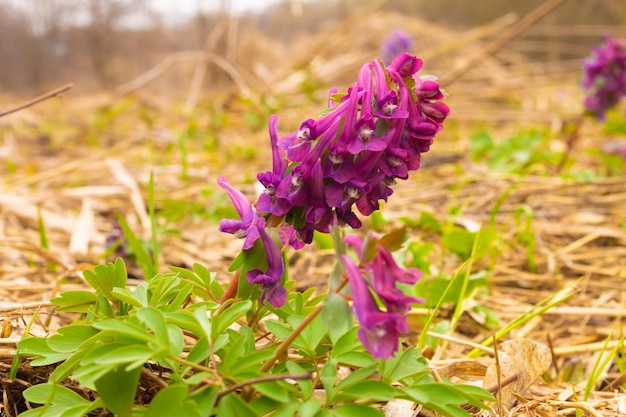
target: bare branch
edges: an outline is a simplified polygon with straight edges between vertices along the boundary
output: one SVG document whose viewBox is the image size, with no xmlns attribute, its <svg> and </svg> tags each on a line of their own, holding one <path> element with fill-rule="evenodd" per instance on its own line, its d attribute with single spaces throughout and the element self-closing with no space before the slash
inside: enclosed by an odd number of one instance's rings
<svg viewBox="0 0 626 417">
<path fill-rule="evenodd" d="M 231 64 L 223 58 L 210 52 L 198 51 L 183 51 L 170 56 L 165 59 L 160 63 L 131 81 L 118 87 L 117 94 L 122 95 L 126 95 L 141 88 L 158 77 L 174 65 L 182 62 L 191 61 L 205 61 L 213 63 L 222 69 L 233 81 L 243 95 L 250 95 L 250 89 L 237 69 Z"/>
<path fill-rule="evenodd" d="M 55 89 L 42 95 L 35 98 L 25 103 L 23 103 L 8 109 L 8 110 L 0 112 L 0 117 L 2 117 L 32 106 L 38 103 L 53 97 L 57 96 L 70 89 L 73 88 L 73 84 L 70 83 Z"/>
</svg>

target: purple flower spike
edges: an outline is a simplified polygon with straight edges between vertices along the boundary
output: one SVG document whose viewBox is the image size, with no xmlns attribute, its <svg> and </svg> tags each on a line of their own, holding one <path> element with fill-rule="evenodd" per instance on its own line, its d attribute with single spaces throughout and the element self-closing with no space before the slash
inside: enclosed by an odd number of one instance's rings
<svg viewBox="0 0 626 417">
<path fill-rule="evenodd" d="M 607 111 L 615 106 L 626 94 L 626 42 L 616 40 L 606 35 L 603 44 L 593 50 L 591 56 L 586 59 L 583 64 L 583 77 L 581 83 L 587 94 L 584 102 L 586 110 L 599 120 L 603 120 Z"/>
<path fill-rule="evenodd" d="M 398 349 L 400 335 L 409 330 L 406 317 L 399 313 L 381 311 L 374 298 L 365 279 L 356 264 L 347 256 L 343 254 L 342 259 L 346 267 L 352 295 L 354 313 L 361 326 L 358 331 L 358 336 L 365 347 L 375 358 L 387 359 L 393 356 Z"/>
<path fill-rule="evenodd" d="M 219 229 L 222 232 L 229 233 L 241 238 L 245 238 L 243 246 L 244 250 L 250 249 L 259 237 L 259 232 L 257 228 L 257 223 L 258 215 L 247 198 L 239 191 L 229 185 L 224 177 L 220 176 L 218 179 L 218 183 L 222 188 L 226 190 L 239 215 L 242 220 L 228 219 L 221 219 Z"/>
<path fill-rule="evenodd" d="M 379 58 L 362 65 L 355 83 L 350 86 L 345 94 L 336 94 L 336 89 L 331 90 L 328 107 L 318 119 L 306 119 L 296 131 L 280 139 L 276 130 L 277 120 L 273 115 L 270 121 L 273 165 L 272 171 L 260 173 L 256 176 L 265 189 L 255 204 L 260 216 L 293 226 L 296 234 L 303 243 L 310 243 L 315 231 L 327 233 L 330 225 L 349 225 L 357 229 L 362 224 L 355 211 L 355 206 L 363 217 L 380 208 L 380 201 L 387 201 L 397 179 L 408 179 L 410 172 L 420 168 L 421 154 L 428 151 L 450 110 L 440 100 L 445 97 L 434 76 L 417 76 L 422 66 L 422 60 L 402 51 L 385 67 Z"/>
<path fill-rule="evenodd" d="M 268 267 L 266 273 L 259 269 L 253 269 L 247 272 L 246 279 L 252 284 L 257 284 L 262 286 L 263 293 L 259 301 L 261 303 L 267 301 L 275 307 L 281 307 L 286 301 L 287 293 L 284 287 L 280 283 L 285 268 L 283 262 L 280 248 L 276 242 L 269 235 L 265 229 L 265 219 L 259 218 L 257 221 L 257 228 L 266 253 Z"/>
</svg>

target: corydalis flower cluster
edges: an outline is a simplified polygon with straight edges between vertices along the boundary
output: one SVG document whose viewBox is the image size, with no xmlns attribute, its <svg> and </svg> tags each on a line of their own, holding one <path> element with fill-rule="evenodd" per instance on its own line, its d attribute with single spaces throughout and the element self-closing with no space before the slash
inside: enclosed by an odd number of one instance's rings
<svg viewBox="0 0 626 417">
<path fill-rule="evenodd" d="M 398 349 L 399 336 L 409 330 L 406 314 L 411 309 L 411 303 L 424 301 L 414 297 L 406 296 L 401 289 L 397 288 L 397 283 L 415 284 L 421 276 L 421 272 L 414 268 L 403 269 L 398 266 L 388 249 L 383 245 L 377 243 L 375 254 L 371 260 L 368 259 L 363 240 L 355 236 L 346 236 L 345 243 L 357 250 L 359 265 L 346 255 L 342 255 L 342 260 L 346 268 L 353 299 L 353 310 L 360 324 L 358 335 L 362 343 L 374 357 L 385 359 L 391 357 Z M 384 305 L 384 310 L 380 308 L 376 298 Z"/>
<path fill-rule="evenodd" d="M 603 120 L 607 111 L 618 103 L 626 94 L 626 43 L 607 36 L 604 40 L 604 44 L 593 49 L 591 56 L 583 62 L 583 72 L 582 85 L 586 91 L 585 108 L 599 120 Z"/>
<path fill-rule="evenodd" d="M 378 59 L 361 67 L 357 80 L 344 95 L 332 94 L 328 109 L 319 119 L 309 119 L 302 122 L 297 132 L 280 138 L 277 131 L 277 118 L 273 115 L 270 121 L 270 132 L 273 160 L 273 170 L 257 175 L 264 189 L 255 206 L 261 215 L 279 218 L 293 226 L 300 240 L 310 244 L 315 230 L 326 233 L 331 225 L 348 225 L 354 228 L 362 227 L 354 209 L 366 216 L 379 208 L 380 201 L 387 201 L 397 179 L 407 179 L 409 172 L 419 168 L 421 154 L 428 151 L 450 110 L 441 100 L 444 96 L 435 77 L 417 77 L 423 61 L 403 52 L 386 67 Z"/>
<path fill-rule="evenodd" d="M 277 130 L 277 117 L 272 115 L 269 125 L 272 154 L 272 169 L 257 176 L 264 189 L 254 205 L 240 192 L 232 187 L 221 176 L 218 182 L 227 192 L 240 216 L 240 220 L 222 219 L 219 230 L 244 238 L 243 250 L 252 250 L 259 238 L 267 260 L 261 267 L 247 270 L 245 278 L 250 283 L 260 285 L 263 292 L 259 302 L 267 301 L 275 307 L 283 306 L 288 293 L 280 283 L 285 270 L 279 246 L 266 229 L 275 228 L 282 244 L 289 244 L 297 249 L 312 241 L 314 232 L 328 233 L 331 226 L 348 225 L 354 228 L 362 227 L 354 208 L 362 215 L 368 216 L 393 193 L 392 187 L 398 179 L 407 179 L 410 171 L 419 169 L 421 154 L 428 151 L 450 110 L 442 101 L 444 95 L 435 77 L 417 75 L 423 61 L 404 52 L 396 56 L 386 68 L 380 60 L 374 60 L 361 68 L 356 82 L 342 95 L 331 92 L 328 109 L 318 118 L 304 120 L 296 132 L 281 138 Z M 405 313 L 415 299 L 405 297 L 395 286 L 396 282 L 414 283 L 418 277 L 417 272 L 402 272 L 386 249 L 380 245 L 378 254 L 371 261 L 361 260 L 359 267 L 348 258 L 344 259 L 353 293 L 355 312 L 362 327 L 359 334 L 366 347 L 378 357 L 389 357 L 397 348 L 398 336 L 408 330 Z M 372 292 L 385 304 L 385 310 L 379 310 Z M 360 249 L 362 242 L 348 239 L 348 244 Z"/>
</svg>

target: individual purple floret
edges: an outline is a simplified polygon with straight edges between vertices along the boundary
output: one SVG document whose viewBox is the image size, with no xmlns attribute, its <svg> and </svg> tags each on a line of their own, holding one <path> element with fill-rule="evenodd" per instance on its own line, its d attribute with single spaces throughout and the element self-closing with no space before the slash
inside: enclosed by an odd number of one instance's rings
<svg viewBox="0 0 626 417">
<path fill-rule="evenodd" d="M 604 120 L 606 112 L 617 104 L 626 94 L 626 42 L 617 40 L 606 36 L 602 45 L 594 48 L 591 54 L 583 63 L 583 75 L 581 83 L 586 92 L 584 103 L 586 110 L 599 120 Z"/>
<path fill-rule="evenodd" d="M 390 63 L 393 58 L 399 54 L 410 52 L 413 46 L 413 38 L 405 32 L 399 29 L 395 29 L 389 33 L 389 35 L 381 42 L 381 49 L 383 62 Z"/>
<path fill-rule="evenodd" d="M 276 241 L 271 238 L 265 229 L 265 219 L 258 217 L 256 226 L 260 236 L 263 245 L 267 260 L 267 270 L 263 271 L 257 268 L 247 272 L 246 279 L 252 284 L 256 284 L 260 285 L 263 293 L 259 300 L 261 304 L 266 300 L 275 307 L 280 307 L 285 304 L 287 296 L 287 292 L 280 282 L 285 269 L 280 249 Z"/>
<path fill-rule="evenodd" d="M 249 200 L 238 190 L 230 186 L 224 177 L 220 176 L 218 179 L 218 183 L 222 188 L 226 190 L 241 219 L 242 220 L 228 219 L 224 219 L 220 220 L 219 231 L 232 234 L 238 237 L 245 239 L 243 246 L 244 250 L 250 249 L 259 237 L 259 231 L 257 225 L 257 221 L 259 217 Z"/>
</svg>

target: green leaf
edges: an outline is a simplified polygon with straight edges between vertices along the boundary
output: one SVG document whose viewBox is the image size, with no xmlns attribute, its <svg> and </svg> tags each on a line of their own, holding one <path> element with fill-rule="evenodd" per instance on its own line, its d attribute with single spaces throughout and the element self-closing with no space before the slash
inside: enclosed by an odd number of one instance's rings
<svg viewBox="0 0 626 417">
<path fill-rule="evenodd" d="M 210 339 L 211 335 L 211 323 L 207 315 L 207 310 L 205 306 L 201 306 L 192 313 L 196 319 L 198 323 L 202 329 L 203 334 L 199 334 L 198 336 L 204 336 Z"/>
<path fill-rule="evenodd" d="M 317 231 L 314 231 L 313 237 L 313 241 L 317 246 L 319 249 L 324 250 L 329 250 L 333 249 L 333 242 L 332 238 L 329 234 L 325 233 L 321 233 Z"/>
<path fill-rule="evenodd" d="M 47 339 L 34 337 L 30 337 L 17 342 L 17 350 L 19 355 L 25 357 L 34 358 L 31 362 L 31 366 L 43 366 L 53 364 L 67 359 L 70 355 L 69 353 L 60 353 L 50 348 L 47 343 Z"/>
<path fill-rule="evenodd" d="M 24 398 L 30 402 L 38 404 L 55 404 L 67 407 L 78 405 L 86 405 L 92 403 L 72 390 L 61 385 L 57 385 L 49 383 L 43 383 L 34 385 L 25 390 L 23 393 Z"/>
<path fill-rule="evenodd" d="M 368 402 L 375 401 L 389 401 L 395 397 L 396 391 L 393 387 L 388 384 L 381 381 L 371 380 L 363 380 L 339 391 L 339 394 L 335 397 L 335 401 L 360 400 L 364 400 Z"/>
<path fill-rule="evenodd" d="M 426 408 L 441 414 L 447 417 L 470 417 L 469 413 L 459 406 L 467 401 L 465 397 L 454 390 L 451 384 L 432 382 L 434 383 L 425 383 L 406 388 L 402 390 L 411 399 L 421 404 Z"/>
<path fill-rule="evenodd" d="M 405 217 L 401 217 L 400 220 L 405 224 L 410 227 L 416 228 L 420 228 L 426 230 L 430 230 L 438 234 L 442 234 L 443 230 L 443 227 L 440 221 L 432 214 L 425 211 L 422 211 L 419 218 L 416 220 L 413 218 Z"/>
<path fill-rule="evenodd" d="M 337 361 L 331 358 L 327 362 L 322 369 L 320 377 L 325 391 L 327 395 L 327 403 L 331 403 L 334 396 L 335 391 L 334 387 L 337 376 L 337 368 L 338 364 Z"/>
<path fill-rule="evenodd" d="M 370 353 L 362 351 L 356 352 L 347 352 L 341 355 L 336 357 L 337 361 L 342 364 L 355 367 L 370 367 L 376 364 L 375 360 Z"/>
<path fill-rule="evenodd" d="M 408 238 L 407 227 L 400 227 L 392 230 L 379 238 L 378 243 L 384 246 L 391 252 L 399 250 L 407 239 Z"/>
<path fill-rule="evenodd" d="M 144 279 L 147 281 L 151 280 L 158 272 L 157 267 L 152 258 L 143 244 L 139 239 L 132 231 L 123 217 L 118 216 L 118 221 L 126 239 L 141 268 L 144 275 Z"/>
<path fill-rule="evenodd" d="M 309 355 L 311 357 L 316 357 L 316 349 L 326 334 L 328 328 L 326 324 L 322 322 L 321 318 L 317 316 L 303 329 L 294 342 L 294 346 L 304 349 Z M 293 329 L 297 328 L 304 319 L 305 317 L 293 315 L 288 317 L 287 321 Z"/>
<path fill-rule="evenodd" d="M 124 369 L 129 370 L 144 365 L 155 353 L 155 351 L 144 345 L 135 344 L 131 345 L 123 345 L 108 351 L 108 352 L 97 357 L 97 364 L 100 366 L 105 366 L 115 367 L 123 365 L 127 365 Z"/>
<path fill-rule="evenodd" d="M 89 307 L 95 304 L 97 300 L 97 295 L 92 292 L 80 290 L 76 290 L 74 291 L 66 291 L 51 300 L 52 304 L 59 306 L 56 311 L 68 311 L 82 313 L 86 313 Z"/>
<path fill-rule="evenodd" d="M 193 284 L 188 282 L 182 284 L 176 294 L 176 296 L 168 305 L 166 311 L 178 311 L 182 309 L 184 304 L 189 298 L 193 290 Z"/>
<path fill-rule="evenodd" d="M 118 417 L 132 417 L 132 411 L 139 378 L 141 371 L 141 366 L 130 370 L 126 370 L 122 367 L 118 367 L 105 374 L 96 381 L 95 386 L 99 395 L 106 407 Z"/>
<path fill-rule="evenodd" d="M 322 404 L 320 400 L 312 398 L 305 402 L 301 404 L 301 405 L 298 411 L 298 417 L 314 417 L 320 411 Z"/>
<path fill-rule="evenodd" d="M 401 381 L 409 377 L 414 377 L 430 372 L 428 364 L 417 349 L 413 348 L 408 348 L 400 355 L 397 354 L 386 361 L 381 362 L 381 376 L 384 381 L 389 384 Z"/>
<path fill-rule="evenodd" d="M 451 230 L 444 234 L 443 241 L 448 249 L 460 257 L 464 260 L 468 260 L 472 253 L 472 249 L 474 246 L 474 242 L 477 237 L 477 233 L 474 232 L 470 232 L 459 227 L 453 227 Z"/>
<path fill-rule="evenodd" d="M 295 402 L 288 402 L 283 404 L 270 414 L 267 416 L 276 417 L 291 417 L 295 416 L 298 409 L 301 403 Z"/>
<path fill-rule="evenodd" d="M 212 351 L 209 345 L 208 341 L 206 337 L 202 337 L 196 342 L 189 352 L 187 357 L 187 361 L 198 364 L 206 360 L 211 355 Z"/>
<path fill-rule="evenodd" d="M 282 340 L 286 339 L 293 330 L 286 324 L 277 320 L 271 319 L 267 319 L 264 323 L 267 328 L 271 333 L 277 337 Z"/>
<path fill-rule="evenodd" d="M 247 271 L 257 268 L 264 270 L 267 264 L 266 252 L 261 240 L 262 239 L 257 239 L 252 248 L 246 250 L 242 250 L 229 269 L 229 272 L 235 271 L 234 265 L 241 257 L 240 274 L 237 290 L 237 297 L 243 300 L 260 298 L 261 291 L 258 285 L 249 283 L 245 278 Z"/>
<path fill-rule="evenodd" d="M 345 298 L 336 293 L 332 292 L 329 293 L 324 302 L 324 307 L 320 315 L 320 318 L 323 324 L 328 327 L 328 333 L 332 342 L 335 343 L 338 339 L 352 328 L 353 328 L 354 318 L 349 304 Z"/>
<path fill-rule="evenodd" d="M 151 293 L 149 301 L 149 305 L 153 307 L 160 307 L 168 305 L 177 295 L 179 291 L 179 287 L 181 282 L 180 278 L 171 275 L 165 276 L 159 274 L 152 279 L 149 284 L 149 293 Z"/>
<path fill-rule="evenodd" d="M 274 347 L 270 347 L 251 353 L 247 353 L 237 361 L 229 372 L 229 376 L 235 377 L 245 375 L 257 374 L 264 362 L 268 360 L 273 356 L 275 349 Z M 252 348 L 248 348 L 248 352 L 250 352 Z"/>
<path fill-rule="evenodd" d="M 305 399 L 309 399 L 312 394 L 313 390 L 313 382 L 308 379 L 297 379 L 296 382 L 302 392 Z M 287 369 L 291 374 L 296 375 L 300 375 L 308 373 L 301 365 L 295 362 L 291 361 L 287 361 L 285 364 Z"/>
<path fill-rule="evenodd" d="M 332 410 L 334 415 L 340 417 L 353 417 L 357 416 L 362 417 L 384 417 L 384 414 L 378 410 L 365 405 L 357 404 L 345 404 Z"/>
<path fill-rule="evenodd" d="M 207 299 L 207 296 L 215 300 L 219 300 L 222 298 L 224 291 L 220 283 L 215 278 L 217 273 L 209 272 L 203 265 L 196 263 L 192 266 L 193 272 L 187 271 L 185 269 L 184 277 L 194 282 L 198 287 L 203 289 L 204 293 L 200 295 L 203 299 Z M 178 273 L 183 273 L 181 269 L 177 268 L 170 268 Z"/>
<path fill-rule="evenodd" d="M 92 317 L 89 321 L 93 320 L 112 319 L 116 317 L 116 315 L 110 303 L 107 299 L 104 294 L 98 292 L 98 300 L 94 309 L 90 309 L 88 314 L 94 312 L 96 317 Z M 96 314 L 99 312 L 101 314 Z"/>
<path fill-rule="evenodd" d="M 112 296 L 121 301 L 126 303 L 132 307 L 139 308 L 147 306 L 147 299 L 147 295 L 145 291 L 145 285 L 142 287 L 141 285 L 133 291 L 127 288 L 113 288 L 111 292 Z M 139 288 L 143 288 L 140 290 Z"/>
<path fill-rule="evenodd" d="M 199 409 L 201 413 L 201 416 L 212 416 L 216 414 L 213 411 L 215 406 L 217 405 L 217 397 L 219 393 L 218 387 L 209 385 L 204 386 L 199 388 L 195 387 L 193 393 L 189 397 Z"/>
<path fill-rule="evenodd" d="M 227 328 L 246 314 L 252 306 L 252 302 L 249 300 L 243 300 L 232 304 L 222 311 L 218 310 L 212 317 L 212 339 L 214 340 Z"/>
<path fill-rule="evenodd" d="M 283 381 L 268 381 L 254 384 L 253 385 L 254 388 L 259 391 L 260 394 L 272 399 L 276 401 L 282 403 L 286 403 L 290 401 L 290 397 L 285 386 L 286 383 Z"/>
<path fill-rule="evenodd" d="M 157 239 L 158 235 L 158 221 L 155 212 L 154 180 L 153 173 L 151 170 L 150 177 L 148 187 L 148 206 L 149 216 L 151 224 L 151 235 L 150 248 L 152 252 L 152 264 L 156 270 L 158 270 L 159 260 L 159 252 L 160 246 Z"/>
<path fill-rule="evenodd" d="M 258 417 L 257 413 L 255 412 L 253 408 L 242 400 L 239 395 L 232 393 L 222 398 L 219 403 L 218 409 L 216 414 L 219 416 L 226 416 L 249 417 Z"/>
<path fill-rule="evenodd" d="M 114 263 L 108 263 L 105 265 L 99 265 L 95 266 L 93 271 L 89 270 L 85 270 L 83 274 L 87 283 L 96 290 L 98 294 L 102 294 L 110 301 L 116 301 L 112 296 L 111 291 L 114 287 L 125 288 L 128 276 L 124 262 L 121 258 L 117 258 Z"/>
<path fill-rule="evenodd" d="M 76 351 L 80 345 L 81 345 L 87 340 L 99 333 L 99 331 L 91 326 L 81 325 L 69 325 L 60 328 L 57 333 L 49 337 L 47 343 L 51 349 L 60 353 L 71 353 Z"/>
<path fill-rule="evenodd" d="M 178 326 L 172 325 L 167 325 L 167 331 L 169 343 L 169 351 L 173 357 L 178 357 L 182 354 L 184 347 L 184 343 L 185 341 L 183 331 Z"/>
<path fill-rule="evenodd" d="M 154 342 L 154 337 L 148 333 L 146 329 L 138 325 L 114 320 L 105 320 L 93 324 L 93 327 L 102 330 L 109 330 L 129 337 L 141 341 L 150 343 Z"/>
<path fill-rule="evenodd" d="M 470 136 L 470 155 L 471 159 L 475 161 L 484 157 L 494 148 L 493 140 L 489 133 L 485 131 L 481 131 Z"/>
<path fill-rule="evenodd" d="M 365 368 L 359 369 L 351 373 L 345 378 L 340 381 L 336 386 L 336 390 L 340 393 L 347 389 L 351 386 L 365 380 L 369 377 L 376 372 L 376 368 L 372 367 L 373 368 Z"/>
<path fill-rule="evenodd" d="M 167 326 L 164 315 L 160 310 L 152 307 L 146 307 L 137 310 L 136 317 L 148 327 L 153 332 L 154 338 L 156 343 L 163 348 L 167 348 L 169 344 L 169 336 Z"/>
<path fill-rule="evenodd" d="M 346 333 L 340 338 L 335 343 L 331 352 L 331 357 L 336 358 L 346 353 L 356 350 L 362 351 L 364 349 L 357 335 L 358 329 L 357 327 L 353 327 L 350 331 Z"/>
<path fill-rule="evenodd" d="M 152 400 L 143 417 L 165 417 L 180 416 L 184 409 L 184 415 L 191 417 L 201 415 L 200 410 L 194 406 L 193 402 L 188 401 L 188 387 L 183 384 L 172 384 L 160 390 Z"/>
</svg>

